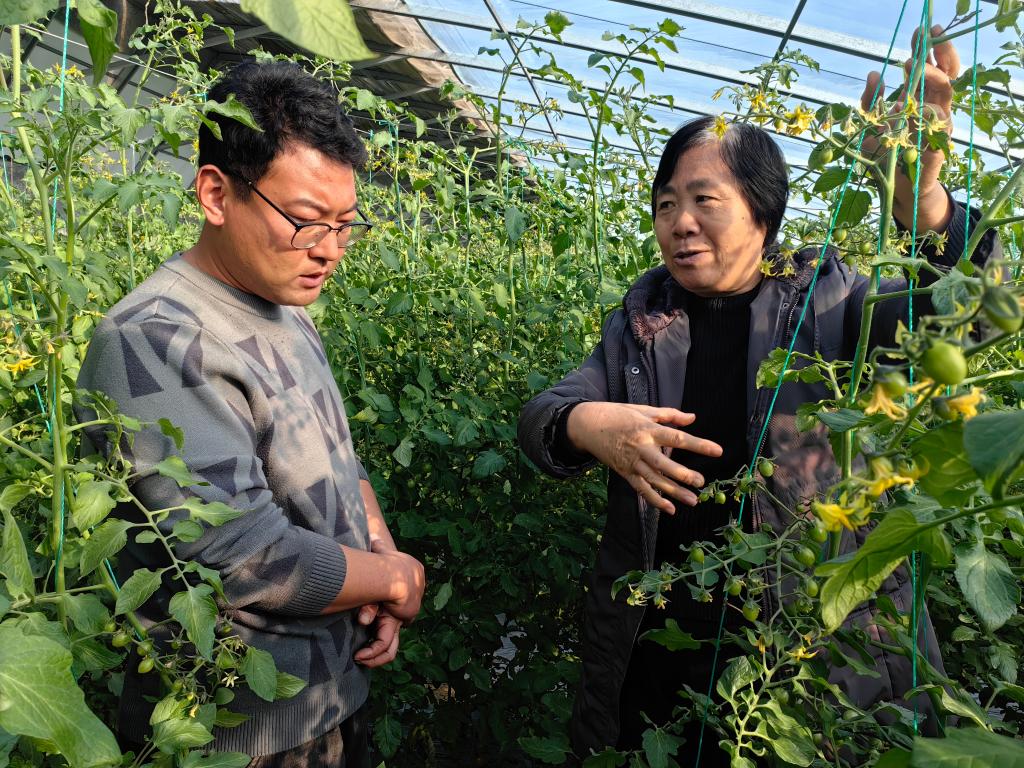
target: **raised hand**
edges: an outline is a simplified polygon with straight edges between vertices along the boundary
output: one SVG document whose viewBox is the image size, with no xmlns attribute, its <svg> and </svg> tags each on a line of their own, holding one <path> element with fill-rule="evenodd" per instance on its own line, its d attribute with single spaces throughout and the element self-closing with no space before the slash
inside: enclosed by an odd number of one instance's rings
<svg viewBox="0 0 1024 768">
<path fill-rule="evenodd" d="M 670 459 L 666 454 L 677 448 L 709 456 L 720 456 L 723 448 L 710 441 L 694 437 L 679 429 L 694 423 L 695 416 L 675 409 L 607 402 L 584 402 L 574 407 L 570 413 L 567 425 L 569 439 L 578 450 L 585 451 L 620 475 L 653 506 L 671 515 L 675 512 L 671 497 L 691 506 L 697 504 L 697 495 L 684 486 L 699 488 L 706 482 L 700 474 Z"/>
</svg>

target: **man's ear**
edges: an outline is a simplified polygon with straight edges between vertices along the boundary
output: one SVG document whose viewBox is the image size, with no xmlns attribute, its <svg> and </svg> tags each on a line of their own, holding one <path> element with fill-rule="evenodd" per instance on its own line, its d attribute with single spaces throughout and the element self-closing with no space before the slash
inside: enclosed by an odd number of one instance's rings
<svg viewBox="0 0 1024 768">
<path fill-rule="evenodd" d="M 194 184 L 196 195 L 199 203 L 204 212 L 206 220 L 214 226 L 223 226 L 225 219 L 225 206 L 227 198 L 234 195 L 232 181 L 217 167 L 213 165 L 204 165 L 198 169 Z"/>
</svg>

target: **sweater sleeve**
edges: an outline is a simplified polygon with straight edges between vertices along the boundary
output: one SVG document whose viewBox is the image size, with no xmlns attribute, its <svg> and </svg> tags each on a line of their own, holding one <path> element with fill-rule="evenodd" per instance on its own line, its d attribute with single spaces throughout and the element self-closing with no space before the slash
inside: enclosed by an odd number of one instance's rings
<svg viewBox="0 0 1024 768">
<path fill-rule="evenodd" d="M 176 555 L 220 572 L 229 606 L 296 616 L 315 616 L 334 600 L 344 584 L 346 569 L 345 553 L 333 538 L 293 524 L 276 501 L 258 454 L 259 433 L 250 404 L 262 397 L 234 353 L 211 333 L 198 326 L 155 321 L 130 321 L 119 326 L 108 318 L 96 331 L 78 381 L 81 388 L 100 391 L 115 401 L 121 413 L 149 423 L 121 448 L 136 474 L 131 490 L 148 509 L 164 509 L 179 505 L 190 496 L 225 503 L 246 513 L 216 528 L 205 525 L 203 535 L 193 542 L 179 541 L 175 546 Z M 184 488 L 153 470 L 156 464 L 177 453 L 199 483 Z M 174 444 L 153 422 L 165 418 L 183 431 L 185 444 L 179 454 Z M 188 516 L 185 510 L 174 510 L 160 527 L 167 532 Z M 104 445 L 104 435 L 88 434 L 96 446 Z"/>
</svg>

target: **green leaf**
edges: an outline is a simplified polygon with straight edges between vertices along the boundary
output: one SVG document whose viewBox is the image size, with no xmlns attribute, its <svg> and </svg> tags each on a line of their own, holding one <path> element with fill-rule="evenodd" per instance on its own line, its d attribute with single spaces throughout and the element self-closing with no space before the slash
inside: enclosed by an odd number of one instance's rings
<svg viewBox="0 0 1024 768">
<path fill-rule="evenodd" d="M 207 659 L 211 659 L 217 613 L 216 605 L 211 596 L 213 588 L 206 584 L 200 584 L 194 587 L 189 586 L 185 591 L 174 594 L 169 603 L 169 611 L 172 617 L 182 625 L 190 641 L 194 644 L 201 655 Z"/>
<path fill-rule="evenodd" d="M 515 206 L 508 206 L 504 212 L 505 227 L 509 240 L 512 245 L 516 245 L 522 237 L 526 230 L 527 226 L 526 216 L 520 209 Z"/>
<path fill-rule="evenodd" d="M 307 684 L 303 679 L 285 672 L 278 671 L 276 678 L 276 685 L 274 697 L 275 700 L 292 698 L 304 689 Z"/>
<path fill-rule="evenodd" d="M 196 483 L 196 479 L 192 476 L 184 462 L 179 456 L 171 456 L 154 465 L 153 470 L 159 474 L 174 480 L 181 486 L 188 486 Z"/>
<path fill-rule="evenodd" d="M 408 437 L 404 437 L 400 443 L 395 449 L 392 454 L 396 461 L 403 467 L 408 467 L 412 464 L 414 442 Z"/>
<path fill-rule="evenodd" d="M 482 478 L 494 474 L 504 468 L 507 463 L 504 457 L 493 450 L 488 450 L 478 455 L 474 462 L 472 473 L 473 477 L 478 478 Z"/>
<path fill-rule="evenodd" d="M 245 675 L 247 686 L 258 696 L 267 701 L 273 701 L 277 690 L 277 669 L 272 655 L 265 650 L 249 647 L 239 667 L 240 671 Z"/>
<path fill-rule="evenodd" d="M 83 542 L 80 558 L 80 575 L 84 577 L 90 573 L 104 561 L 116 555 L 127 543 L 127 536 L 126 532 L 130 526 L 129 522 L 119 519 L 109 519 L 93 531 L 89 539 Z"/>
<path fill-rule="evenodd" d="M 989 631 L 996 631 L 1016 614 L 1021 595 L 1015 576 L 1006 561 L 1001 555 L 990 552 L 984 545 L 983 541 L 977 541 L 972 545 L 965 544 L 957 547 L 955 576 L 969 604 Z"/>
<path fill-rule="evenodd" d="M 0 689 L 5 706 L 0 709 L 0 727 L 6 732 L 50 742 L 70 765 L 83 768 L 120 763 L 120 751 L 112 733 L 88 707 L 83 694 L 71 674 L 72 654 L 61 645 L 43 636 L 25 633 L 20 626 L 0 623 Z"/>
<path fill-rule="evenodd" d="M 6 577 L 8 590 L 13 597 L 27 596 L 31 597 L 35 595 L 35 587 L 27 550 L 19 527 L 17 522 L 9 510 L 3 509 L 4 525 L 2 540 L 0 547 L 0 572 Z"/>
<path fill-rule="evenodd" d="M 841 167 L 831 167 L 822 171 L 815 183 L 813 189 L 815 193 L 821 194 L 829 191 L 841 185 L 846 179 L 849 172 L 848 169 Z"/>
<path fill-rule="evenodd" d="M 652 768 L 667 768 L 669 761 L 669 757 L 677 754 L 679 748 L 685 741 L 681 738 L 670 734 L 660 729 L 647 729 L 642 736 L 642 745 L 648 765 Z"/>
<path fill-rule="evenodd" d="M 476 420 L 466 416 L 460 418 L 455 427 L 454 440 L 456 446 L 465 446 L 477 438 L 479 433 L 479 429 Z"/>
<path fill-rule="evenodd" d="M 863 190 L 852 191 L 848 189 L 839 208 L 835 222 L 835 227 L 845 226 L 852 227 L 859 223 L 867 214 L 870 209 L 871 201 L 871 194 Z"/>
<path fill-rule="evenodd" d="M 822 618 L 829 632 L 835 631 L 854 608 L 869 598 L 910 552 L 916 549 L 930 552 L 939 545 L 934 540 L 940 533 L 933 529 L 922 535 L 921 526 L 914 514 L 907 508 L 894 508 L 889 510 L 876 529 L 870 533 L 862 546 L 848 560 L 827 563 L 819 568 L 819 573 L 828 574 L 821 591 Z"/>
<path fill-rule="evenodd" d="M 158 424 L 162 434 L 172 439 L 177 449 L 182 450 L 184 443 L 184 431 L 177 427 L 169 420 L 165 418 L 158 419 Z"/>
<path fill-rule="evenodd" d="M 724 698 L 731 700 L 738 691 L 756 681 L 759 675 L 757 670 L 746 656 L 739 656 L 731 661 L 720 677 L 716 685 L 717 692 Z"/>
<path fill-rule="evenodd" d="M 118 49 L 116 38 L 118 23 L 117 14 L 105 6 L 98 0 L 77 0 L 78 17 L 82 34 L 86 41 L 92 62 L 93 84 L 98 85 L 102 82 L 111 59 Z"/>
<path fill-rule="evenodd" d="M 92 528 L 102 522 L 118 503 L 112 498 L 113 482 L 88 480 L 79 486 L 72 502 L 72 523 L 80 531 L 85 531 Z"/>
<path fill-rule="evenodd" d="M 27 484 L 15 483 L 5 487 L 0 494 L 0 512 L 4 512 L 13 511 L 15 506 L 31 494 L 32 488 Z"/>
<path fill-rule="evenodd" d="M 141 127 L 146 123 L 147 115 L 144 110 L 136 108 L 124 108 L 113 111 L 111 121 L 114 126 L 120 128 L 122 141 L 126 144 L 130 144 L 134 142 L 136 135 Z"/>
<path fill-rule="evenodd" d="M 202 110 L 204 115 L 214 114 L 234 120 L 257 132 L 262 132 L 262 128 L 256 122 L 248 108 L 243 104 L 235 99 L 234 94 L 230 94 L 225 102 L 207 101 L 203 103 Z"/>
<path fill-rule="evenodd" d="M 648 630 L 641 635 L 641 640 L 649 640 L 659 644 L 672 651 L 697 649 L 701 645 L 700 641 L 696 640 L 688 633 L 681 630 L 676 619 L 666 619 L 664 628 Z"/>
<path fill-rule="evenodd" d="M 561 765 L 565 762 L 566 756 L 571 750 L 566 736 L 547 738 L 532 736 L 530 737 L 519 737 L 518 743 L 528 755 L 539 760 L 544 763 L 555 765 Z"/>
<path fill-rule="evenodd" d="M 964 427 L 963 444 L 970 462 L 994 497 L 1001 498 L 1005 488 L 1024 473 L 1024 410 L 1007 411 L 988 411 L 969 420 Z"/>
<path fill-rule="evenodd" d="M 166 754 L 172 754 L 179 750 L 202 746 L 213 740 L 212 732 L 196 718 L 179 717 L 171 719 L 164 720 L 153 725 L 153 741 L 160 751 Z"/>
<path fill-rule="evenodd" d="M 60 4 L 60 0 L 0 0 L 0 25 L 9 26 L 17 24 L 28 24 L 44 18 L 55 11 Z"/>
<path fill-rule="evenodd" d="M 911 768 L 998 768 L 1024 768 L 1024 743 L 980 728 L 960 728 L 949 731 L 945 738 L 915 738 L 910 763 Z"/>
<path fill-rule="evenodd" d="M 373 54 L 363 42 L 348 4 L 345 0 L 337 0 L 327 3 L 316 0 L 241 0 L 241 9 L 256 16 L 274 32 L 306 50 L 336 61 L 350 61 L 372 58 Z"/>
<path fill-rule="evenodd" d="M 155 592 L 161 584 L 161 577 L 159 573 L 148 569 L 141 568 L 134 571 L 132 575 L 122 584 L 117 596 L 115 607 L 115 615 L 122 615 L 134 610 L 144 604 Z"/>
<path fill-rule="evenodd" d="M 592 755 L 585 760 L 583 764 L 583 768 L 618 768 L 624 764 L 626 760 L 626 756 L 619 752 L 611 748 L 606 748 L 603 752 Z"/>
<path fill-rule="evenodd" d="M 200 520 L 211 526 L 216 527 L 246 514 L 246 510 L 240 510 L 222 502 L 204 502 L 197 497 L 189 497 L 182 506 L 189 511 L 190 517 L 194 520 Z"/>
<path fill-rule="evenodd" d="M 572 23 L 563 13 L 556 11 L 550 11 L 545 16 L 545 22 L 552 34 L 558 37 Z"/>
<path fill-rule="evenodd" d="M 110 617 L 109 613 L 106 607 L 96 595 L 86 593 L 72 595 L 64 594 L 63 601 L 68 616 L 77 629 L 84 634 L 99 634 Z"/>
<path fill-rule="evenodd" d="M 392 715 L 386 714 L 375 721 L 373 732 L 373 738 L 374 742 L 384 757 L 391 757 L 397 752 L 402 733 L 400 724 Z"/>
<path fill-rule="evenodd" d="M 453 591 L 452 583 L 449 581 L 441 585 L 434 599 L 434 610 L 438 611 L 442 610 L 451 598 Z"/>
<path fill-rule="evenodd" d="M 963 422 L 956 421 L 930 431 L 912 444 L 911 451 L 914 459 L 924 459 L 928 467 L 928 472 L 919 479 L 919 487 L 926 493 L 934 497 L 941 503 L 957 503 L 965 492 L 956 489 L 975 480 L 977 475 L 965 456 L 963 446 Z"/>
</svg>

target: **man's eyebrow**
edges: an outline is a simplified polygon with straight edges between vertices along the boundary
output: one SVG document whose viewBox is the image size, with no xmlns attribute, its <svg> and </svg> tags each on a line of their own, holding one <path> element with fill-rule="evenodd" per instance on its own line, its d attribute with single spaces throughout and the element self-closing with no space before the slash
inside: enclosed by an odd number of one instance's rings
<svg viewBox="0 0 1024 768">
<path fill-rule="evenodd" d="M 326 214 L 330 212 L 329 208 L 322 203 L 306 197 L 298 197 L 291 201 L 291 205 L 304 206 L 314 209 L 321 214 Z M 355 211 L 357 206 L 354 205 L 341 213 L 343 215 Z"/>
</svg>

